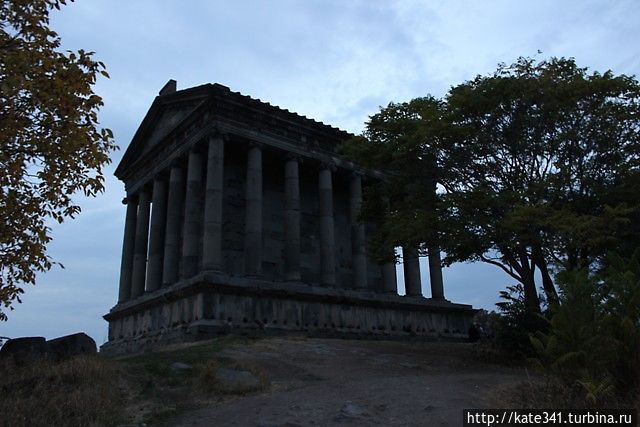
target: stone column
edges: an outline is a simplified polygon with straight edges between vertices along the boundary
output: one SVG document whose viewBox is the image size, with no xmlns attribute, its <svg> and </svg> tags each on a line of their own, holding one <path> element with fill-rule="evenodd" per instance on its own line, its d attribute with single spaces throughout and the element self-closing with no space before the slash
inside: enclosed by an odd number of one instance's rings
<svg viewBox="0 0 640 427">
<path fill-rule="evenodd" d="M 167 286 L 177 282 L 179 278 L 178 271 L 180 251 L 179 242 L 180 237 L 181 217 L 184 195 L 184 179 L 182 167 L 175 165 L 170 170 L 169 191 L 167 205 L 167 216 L 165 234 L 165 241 L 163 265 L 163 286 Z"/>
<path fill-rule="evenodd" d="M 430 246 L 429 249 L 428 259 L 429 265 L 430 280 L 432 299 L 444 299 L 443 283 L 441 261 L 439 248 L 436 246 Z"/>
<path fill-rule="evenodd" d="M 162 272 L 163 268 L 162 264 L 164 252 L 164 239 L 166 224 L 167 185 L 163 178 L 157 177 L 154 181 L 153 190 L 151 220 L 149 242 L 149 253 L 147 267 L 147 274 L 146 291 L 154 291 L 160 288 L 162 283 Z"/>
<path fill-rule="evenodd" d="M 431 244 L 427 246 L 428 253 L 428 257 L 430 281 L 432 299 L 440 299 L 444 300 L 443 282 L 441 261 L 440 254 L 440 247 L 436 244 Z M 431 188 L 431 200 L 434 213 L 437 213 L 436 209 L 438 200 L 437 189 L 437 163 L 435 158 L 431 158 L 430 161 L 432 165 L 431 168 L 433 174 L 426 185 Z"/>
<path fill-rule="evenodd" d="M 135 238 L 136 222 L 138 203 L 136 198 L 131 196 L 124 199 L 123 201 L 127 206 L 122 253 L 120 278 L 118 302 L 124 302 L 130 299 L 131 293 L 131 288 L 133 269 Z"/>
<path fill-rule="evenodd" d="M 198 261 L 200 230 L 200 223 L 202 206 L 201 199 L 202 182 L 203 178 L 202 156 L 194 147 L 190 150 L 188 158 L 187 177 L 185 200 L 185 206 L 183 239 L 182 252 L 182 278 L 190 278 L 198 272 Z"/>
<path fill-rule="evenodd" d="M 145 278 L 147 255 L 149 227 L 150 201 L 150 195 L 147 190 L 143 189 L 139 193 L 139 198 L 135 237 L 134 256 L 131 291 L 131 297 L 134 298 L 143 294 L 145 287 Z"/>
<path fill-rule="evenodd" d="M 301 280 L 300 261 L 300 251 L 301 247 L 300 238 L 301 231 L 300 216 L 300 194 L 299 171 L 299 159 L 295 156 L 290 156 L 285 165 L 285 227 L 284 231 L 285 237 L 285 276 L 286 280 L 297 281 Z"/>
<path fill-rule="evenodd" d="M 320 241 L 321 263 L 321 284 L 329 286 L 336 286 L 336 280 L 334 224 L 332 182 L 332 171 L 330 167 L 324 167 L 319 173 L 319 202 L 320 224 Z"/>
<path fill-rule="evenodd" d="M 422 296 L 420 271 L 418 250 L 414 247 L 403 246 L 403 260 L 404 276 L 406 295 L 409 296 Z"/>
<path fill-rule="evenodd" d="M 244 249 L 245 261 L 245 270 L 247 275 L 258 275 L 261 273 L 262 259 L 262 154 L 261 147 L 255 145 L 250 147 L 247 159 L 246 192 L 245 229 Z"/>
<path fill-rule="evenodd" d="M 221 135 L 210 136 L 208 150 L 206 183 L 204 213 L 204 233 L 202 255 L 203 270 L 222 270 L 222 218 L 223 200 L 224 156 L 224 141 Z"/>
<path fill-rule="evenodd" d="M 390 261 L 385 263 L 381 266 L 383 282 L 383 292 L 397 295 L 398 293 L 397 277 L 396 262 L 396 250 L 394 246 L 390 251 L 392 257 Z M 385 209 L 387 216 L 390 209 L 390 203 L 388 197 L 383 197 L 383 202 L 385 206 Z"/>
<path fill-rule="evenodd" d="M 397 280 L 396 267 L 395 262 L 386 262 L 381 266 L 383 282 L 383 291 L 387 293 L 392 293 L 397 294 Z M 395 249 L 393 252 L 395 258 Z"/>
<path fill-rule="evenodd" d="M 350 215 L 353 276 L 353 287 L 357 289 L 365 289 L 367 286 L 367 271 L 365 241 L 365 224 L 359 219 L 362 203 L 362 180 L 360 174 L 353 174 L 350 181 Z"/>
</svg>

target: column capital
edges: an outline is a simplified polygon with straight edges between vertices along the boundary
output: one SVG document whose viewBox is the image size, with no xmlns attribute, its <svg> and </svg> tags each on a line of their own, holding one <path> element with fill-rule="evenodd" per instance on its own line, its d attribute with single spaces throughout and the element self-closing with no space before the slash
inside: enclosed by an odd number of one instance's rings
<svg viewBox="0 0 640 427">
<path fill-rule="evenodd" d="M 287 152 L 286 155 L 286 160 L 288 161 L 293 160 L 299 163 L 303 163 L 303 157 L 299 154 L 291 152 Z"/>
<path fill-rule="evenodd" d="M 181 155 L 174 157 L 170 162 L 168 166 L 169 171 L 170 170 L 174 168 L 178 168 L 182 169 L 184 166 L 183 167 L 184 158 L 182 154 Z"/>
<path fill-rule="evenodd" d="M 264 147 L 264 144 L 258 141 L 257 141 L 252 140 L 247 143 L 249 149 L 257 148 L 261 150 L 261 152 Z"/>
<path fill-rule="evenodd" d="M 164 169 L 160 171 L 155 175 L 154 175 L 152 180 L 151 181 L 155 187 L 155 182 L 161 182 L 168 183 L 169 180 L 170 170 Z"/>
<path fill-rule="evenodd" d="M 329 170 L 332 172 L 336 172 L 337 168 L 336 164 L 334 162 L 330 161 L 321 161 L 320 164 L 320 170 Z"/>
<path fill-rule="evenodd" d="M 204 153 L 203 152 L 207 149 L 202 145 L 206 145 L 205 144 L 197 143 L 193 143 L 189 148 L 187 152 L 187 156 L 193 153 L 196 154 L 203 155 Z M 208 147 L 208 143 L 207 142 L 206 147 Z M 199 141 L 200 142 L 203 140 Z"/>
<path fill-rule="evenodd" d="M 228 133 L 225 133 L 216 128 L 214 128 L 207 136 L 207 138 L 211 139 L 212 138 L 219 138 L 226 142 L 228 141 L 230 137 Z"/>
<path fill-rule="evenodd" d="M 350 177 L 357 177 L 361 179 L 362 181 L 366 181 L 367 177 L 366 173 L 360 170 L 352 170 L 350 175 L 352 176 Z"/>
<path fill-rule="evenodd" d="M 142 193 L 147 193 L 150 195 L 152 192 L 152 190 L 154 179 L 150 179 L 150 180 L 146 182 L 140 186 L 137 192 L 137 196 L 139 197 Z"/>
<path fill-rule="evenodd" d="M 138 201 L 138 197 L 137 194 L 132 194 L 124 197 L 121 202 L 122 202 L 123 205 L 127 205 L 130 203 L 134 203 Z"/>
</svg>

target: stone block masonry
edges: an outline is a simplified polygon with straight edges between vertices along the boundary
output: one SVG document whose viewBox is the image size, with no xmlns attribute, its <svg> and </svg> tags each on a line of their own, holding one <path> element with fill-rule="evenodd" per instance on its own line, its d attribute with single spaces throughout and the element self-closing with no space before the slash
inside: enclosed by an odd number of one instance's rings
<svg viewBox="0 0 640 427">
<path fill-rule="evenodd" d="M 432 298 L 423 297 L 417 247 L 404 246 L 404 270 L 407 296 L 397 294 L 397 280 L 394 263 L 379 264 L 367 254 L 367 239 L 374 226 L 360 222 L 363 190 L 367 183 L 385 179 L 385 173 L 364 169 L 335 155 L 336 146 L 354 135 L 229 90 L 218 83 L 177 91 L 175 82 L 170 81 L 155 99 L 115 172 L 125 185 L 127 211 L 125 224 L 118 302 L 104 318 L 109 322 L 109 339 L 102 350 L 120 354 L 170 342 L 199 339 L 226 332 L 259 333 L 294 331 L 337 336 L 437 339 L 441 338 L 464 339 L 475 311 L 469 306 L 445 300 L 439 252 L 428 241 L 422 244 L 428 251 Z"/>
</svg>

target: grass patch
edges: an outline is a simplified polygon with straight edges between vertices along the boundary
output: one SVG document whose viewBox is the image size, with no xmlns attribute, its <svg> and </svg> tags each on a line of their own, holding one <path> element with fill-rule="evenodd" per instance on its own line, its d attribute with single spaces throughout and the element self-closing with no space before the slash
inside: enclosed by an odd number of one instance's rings
<svg viewBox="0 0 640 427">
<path fill-rule="evenodd" d="M 198 388 L 206 395 L 242 395 L 263 390 L 269 387 L 269 382 L 263 370 L 256 366 L 244 363 L 230 362 L 226 360 L 214 359 L 197 367 L 196 374 L 194 378 L 194 385 Z M 233 385 L 228 384 L 218 378 L 217 373 L 220 368 L 232 369 L 241 373 L 246 372 L 250 373 L 257 381 L 246 382 Z"/>
<path fill-rule="evenodd" d="M 521 383 L 501 389 L 496 398 L 502 405 L 508 408 L 527 409 L 553 408 L 562 409 L 589 409 L 593 410 L 604 409 L 631 409 L 640 410 L 640 398 L 632 396 L 621 397 L 603 387 L 595 388 L 590 391 L 594 395 L 592 400 L 585 399 L 585 386 L 579 383 L 569 386 L 556 378 L 549 376 L 538 376 Z"/>
<path fill-rule="evenodd" d="M 252 340 L 242 337 L 224 337 L 204 342 L 190 343 L 174 345 L 117 360 L 126 383 L 129 385 L 128 394 L 130 422 L 151 424 L 163 421 L 184 411 L 194 409 L 205 404 L 232 394 L 243 394 L 262 390 L 268 387 L 268 381 L 263 373 L 256 367 L 243 367 L 233 360 L 220 354 L 223 349 L 231 345 L 249 344 Z M 215 378 L 216 370 L 222 367 L 252 371 L 260 380 L 259 386 L 246 388 L 239 393 L 225 389 Z M 174 362 L 190 365 L 191 369 L 171 369 Z"/>
<path fill-rule="evenodd" d="M 43 360 L 23 366 L 17 366 L 8 362 L 0 364 L 0 426 L 112 426 L 126 424 L 159 424 L 180 413 L 232 395 L 249 393 L 267 389 L 269 382 L 259 367 L 242 365 L 230 358 L 221 356 L 220 352 L 230 345 L 250 344 L 251 340 L 240 337 L 225 337 L 205 342 L 175 345 L 133 356 L 116 359 L 106 359 L 99 356 L 82 356 L 58 363 Z M 228 368 L 251 372 L 259 381 L 255 386 L 231 390 L 225 388 L 216 378 L 217 368 Z M 187 369 L 171 369 L 175 362 L 190 365 Z"/>
<path fill-rule="evenodd" d="M 106 426 L 117 425 L 124 419 L 123 404 L 123 396 L 119 386 L 119 377 L 117 364 L 112 361 L 105 360 L 96 356 L 82 356 L 58 363 L 42 360 L 23 366 L 18 366 L 6 360 L 0 366 L 0 426 Z"/>
</svg>

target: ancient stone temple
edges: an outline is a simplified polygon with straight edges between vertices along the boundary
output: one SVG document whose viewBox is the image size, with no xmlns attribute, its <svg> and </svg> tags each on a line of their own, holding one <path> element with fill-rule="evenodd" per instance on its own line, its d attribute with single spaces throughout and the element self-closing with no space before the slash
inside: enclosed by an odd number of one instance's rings
<svg viewBox="0 0 640 427">
<path fill-rule="evenodd" d="M 474 311 L 470 306 L 451 303 L 444 298 L 439 254 L 429 258 L 431 298 L 423 297 L 417 249 L 404 248 L 403 266 L 407 295 L 398 295 L 395 263 L 380 265 L 367 256 L 367 236 L 372 234 L 371 226 L 358 221 L 363 191 L 367 180 L 384 179 L 380 173 L 366 170 L 335 155 L 336 145 L 353 135 L 231 90 L 217 83 L 176 91 L 176 82 L 171 79 L 154 100 L 114 174 L 125 183 L 125 219 L 118 302 L 104 317 L 109 323 L 109 340 L 101 349 L 111 353 L 133 351 L 157 344 L 205 338 L 228 332 L 260 333 L 297 331 L 326 336 L 440 338 L 465 338 Z"/>
</svg>

